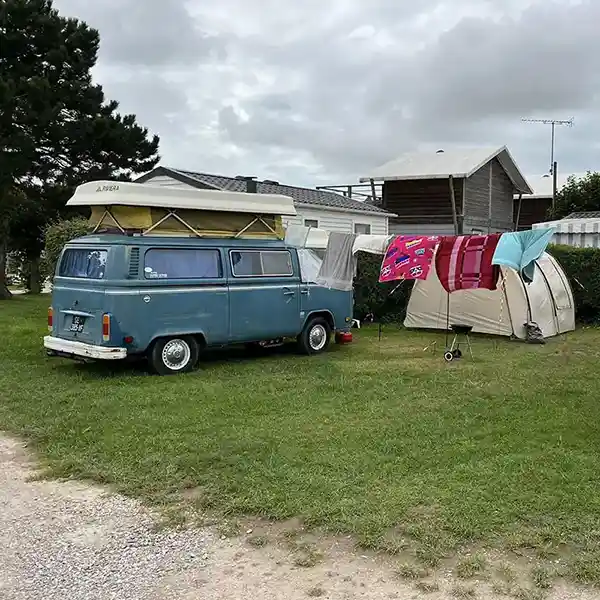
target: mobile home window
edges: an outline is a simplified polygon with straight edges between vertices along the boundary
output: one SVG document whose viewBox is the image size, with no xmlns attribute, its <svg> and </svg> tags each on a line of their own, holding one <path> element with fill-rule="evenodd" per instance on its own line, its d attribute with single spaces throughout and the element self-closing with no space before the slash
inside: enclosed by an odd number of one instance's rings
<svg viewBox="0 0 600 600">
<path fill-rule="evenodd" d="M 230 252 L 233 275 L 237 277 L 287 276 L 293 275 L 293 270 L 291 258 L 289 251 L 268 251 L 241 250 Z"/>
<path fill-rule="evenodd" d="M 354 233 L 357 234 L 370 234 L 371 232 L 371 226 L 370 224 L 366 224 L 356 223 L 354 227 Z"/>
<path fill-rule="evenodd" d="M 146 279 L 205 279 L 222 277 L 222 267 L 218 250 L 208 249 L 176 249 L 163 248 L 159 249 L 151 249 L 146 252 L 144 262 L 144 275 Z"/>
<path fill-rule="evenodd" d="M 63 254 L 59 269 L 59 276 L 92 279 L 104 279 L 107 254 L 107 250 L 87 249 L 66 249 Z"/>
<path fill-rule="evenodd" d="M 314 228 L 318 228 L 319 225 L 318 220 L 312 219 L 305 219 L 304 222 L 304 226 L 307 227 Z"/>
</svg>

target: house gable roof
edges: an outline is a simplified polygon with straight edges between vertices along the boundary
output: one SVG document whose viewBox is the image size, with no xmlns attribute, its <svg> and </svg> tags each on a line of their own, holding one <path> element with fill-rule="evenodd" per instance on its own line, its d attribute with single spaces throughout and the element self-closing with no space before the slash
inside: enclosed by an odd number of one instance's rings
<svg viewBox="0 0 600 600">
<path fill-rule="evenodd" d="M 263 194 L 275 194 L 289 196 L 298 204 L 326 208 L 392 216 L 389 212 L 375 205 L 350 199 L 336 193 L 321 190 L 285 185 L 270 180 L 256 181 L 257 187 L 257 192 Z M 246 192 L 246 181 L 239 178 L 181 170 L 168 167 L 158 167 L 137 179 L 136 183 L 146 183 L 156 176 L 167 176 L 192 186 L 202 188 L 209 188 L 227 191 Z"/>
<path fill-rule="evenodd" d="M 506 146 L 498 148 L 483 147 L 469 148 L 459 148 L 446 151 L 437 151 L 407 153 L 375 169 L 367 176 L 359 178 L 361 182 L 366 182 L 372 179 L 376 181 L 411 180 L 447 178 L 451 176 L 458 178 L 468 178 L 485 165 L 497 158 L 511 180 L 517 193 L 529 194 L 533 192 L 526 179 L 519 169 Z"/>
</svg>

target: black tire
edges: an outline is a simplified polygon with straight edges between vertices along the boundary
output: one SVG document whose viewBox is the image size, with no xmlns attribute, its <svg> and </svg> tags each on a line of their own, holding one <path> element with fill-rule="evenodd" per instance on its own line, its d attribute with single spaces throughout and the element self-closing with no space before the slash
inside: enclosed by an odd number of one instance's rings
<svg viewBox="0 0 600 600">
<path fill-rule="evenodd" d="M 199 345 L 196 339 L 190 336 L 173 336 L 175 337 L 162 338 L 155 341 L 149 354 L 149 361 L 152 371 L 160 375 L 169 375 L 190 372 L 195 368 L 199 359 Z"/>
<path fill-rule="evenodd" d="M 309 320 L 297 340 L 299 349 L 302 353 L 310 355 L 318 354 L 326 351 L 330 343 L 332 330 L 328 321 L 320 316 Z"/>
</svg>

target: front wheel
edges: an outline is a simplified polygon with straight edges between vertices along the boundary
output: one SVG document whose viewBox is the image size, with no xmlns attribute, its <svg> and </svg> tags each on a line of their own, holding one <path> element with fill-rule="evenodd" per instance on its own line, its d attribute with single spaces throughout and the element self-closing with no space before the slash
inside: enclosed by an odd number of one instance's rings
<svg viewBox="0 0 600 600">
<path fill-rule="evenodd" d="M 197 341 L 192 337 L 185 336 L 159 339 L 154 344 L 150 353 L 149 358 L 150 365 L 153 371 L 160 375 L 165 375 L 189 372 L 194 368 L 199 358 L 199 346 Z"/>
<path fill-rule="evenodd" d="M 325 351 L 329 346 L 331 334 L 331 327 L 327 320 L 321 317 L 316 317 L 308 322 L 298 338 L 298 346 L 302 353 L 309 354 L 317 354 Z"/>
</svg>

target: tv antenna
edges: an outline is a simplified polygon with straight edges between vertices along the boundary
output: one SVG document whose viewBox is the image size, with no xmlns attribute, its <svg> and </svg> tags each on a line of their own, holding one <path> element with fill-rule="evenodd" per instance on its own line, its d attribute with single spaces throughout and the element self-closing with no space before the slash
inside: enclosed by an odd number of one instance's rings
<svg viewBox="0 0 600 600">
<path fill-rule="evenodd" d="M 550 174 L 554 174 L 554 168 L 555 163 L 554 159 L 555 137 L 555 129 L 556 125 L 564 125 L 570 127 L 574 126 L 574 118 L 566 120 L 550 119 L 524 118 L 520 119 L 524 122 L 528 122 L 546 124 L 551 124 L 551 151 L 550 170 Z"/>
</svg>

